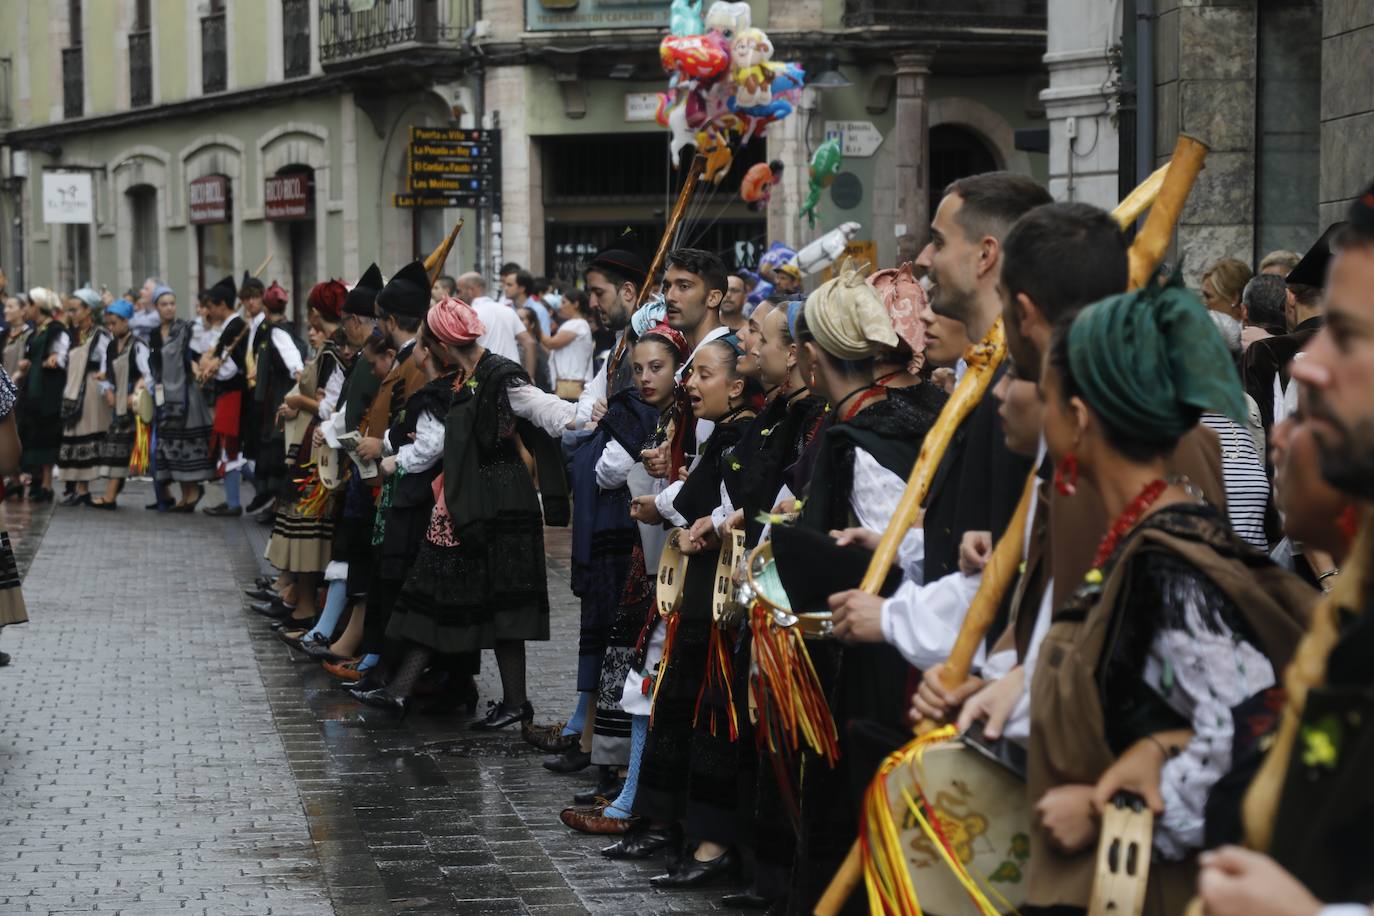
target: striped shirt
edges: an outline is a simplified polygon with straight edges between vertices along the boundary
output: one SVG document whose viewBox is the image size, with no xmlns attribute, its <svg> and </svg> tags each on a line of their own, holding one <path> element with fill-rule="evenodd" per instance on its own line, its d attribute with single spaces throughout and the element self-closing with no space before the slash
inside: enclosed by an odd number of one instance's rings
<svg viewBox="0 0 1374 916">
<path fill-rule="evenodd" d="M 1264 525 L 1265 514 L 1270 492 L 1270 484 L 1253 438 L 1247 430 L 1224 415 L 1209 412 L 1201 414 L 1201 422 L 1217 434 L 1220 441 L 1223 474 L 1228 513 L 1233 530 L 1245 541 L 1260 550 L 1269 551 Z"/>
</svg>

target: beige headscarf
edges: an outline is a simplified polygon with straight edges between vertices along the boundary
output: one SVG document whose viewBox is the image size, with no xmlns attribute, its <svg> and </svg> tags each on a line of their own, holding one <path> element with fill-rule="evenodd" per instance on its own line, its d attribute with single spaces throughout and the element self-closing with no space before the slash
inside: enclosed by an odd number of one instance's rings
<svg viewBox="0 0 1374 916">
<path fill-rule="evenodd" d="M 898 338 L 879 294 L 865 282 L 861 269 L 855 268 L 851 259 L 846 258 L 837 277 L 823 284 L 807 298 L 804 309 L 806 324 L 815 337 L 817 342 L 826 352 L 839 359 L 856 360 L 871 358 L 879 347 L 896 347 Z"/>
</svg>

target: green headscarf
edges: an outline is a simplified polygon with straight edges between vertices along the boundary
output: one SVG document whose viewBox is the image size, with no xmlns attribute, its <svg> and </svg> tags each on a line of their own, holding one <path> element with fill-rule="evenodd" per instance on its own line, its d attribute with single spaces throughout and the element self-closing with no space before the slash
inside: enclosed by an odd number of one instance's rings
<svg viewBox="0 0 1374 916">
<path fill-rule="evenodd" d="M 1106 423 L 1134 439 L 1159 443 L 1179 439 L 1194 426 L 1203 410 L 1223 413 L 1244 426 L 1248 413 L 1235 364 L 1205 308 L 1176 274 L 1166 285 L 1153 284 L 1139 291 L 1112 296 L 1085 308 L 1075 319 L 1068 336 L 1068 358 L 1073 377 L 1085 400 Z"/>
</svg>

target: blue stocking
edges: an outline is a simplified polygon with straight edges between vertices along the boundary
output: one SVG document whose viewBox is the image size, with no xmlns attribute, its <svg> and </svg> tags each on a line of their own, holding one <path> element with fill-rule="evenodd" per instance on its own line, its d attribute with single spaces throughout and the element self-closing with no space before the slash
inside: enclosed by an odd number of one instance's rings
<svg viewBox="0 0 1374 916">
<path fill-rule="evenodd" d="M 624 785 L 614 802 L 603 810 L 605 817 L 621 819 L 630 817 L 637 788 L 638 777 L 648 730 L 649 716 L 636 715 L 631 717 L 631 754 Z"/>
<path fill-rule="evenodd" d="M 323 638 L 330 639 L 347 604 L 347 584 L 345 579 L 331 581 L 328 586 L 325 606 L 319 620 L 316 625 L 307 636 L 307 639 Z"/>
<path fill-rule="evenodd" d="M 380 657 L 378 653 L 372 653 L 364 656 L 357 666 L 357 671 L 364 671 L 370 669 L 378 664 Z"/>
<path fill-rule="evenodd" d="M 591 692 L 579 692 L 577 705 L 575 711 L 568 721 L 562 732 L 563 736 L 579 734 L 583 731 L 589 710 Z"/>
<path fill-rule="evenodd" d="M 235 469 L 224 474 L 223 482 L 226 496 L 226 506 L 232 509 L 241 508 L 240 494 L 241 470 Z"/>
</svg>

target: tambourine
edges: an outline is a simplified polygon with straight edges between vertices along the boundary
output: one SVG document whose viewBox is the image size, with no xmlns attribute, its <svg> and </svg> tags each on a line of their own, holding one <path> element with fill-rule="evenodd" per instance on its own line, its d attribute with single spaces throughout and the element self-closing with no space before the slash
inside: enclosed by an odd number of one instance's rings
<svg viewBox="0 0 1374 916">
<path fill-rule="evenodd" d="M 1121 916 L 1140 916 L 1144 908 L 1153 843 L 1153 816 L 1140 797 L 1121 791 L 1103 811 L 1097 855 L 1097 865 L 1089 911 L 1090 916 L 1105 916 L 1112 913 Z"/>
<path fill-rule="evenodd" d="M 733 628 L 743 618 L 744 607 L 736 601 L 734 582 L 734 573 L 744 555 L 745 532 L 741 529 L 733 529 L 729 543 L 723 544 L 719 554 L 715 574 L 715 584 L 712 603 L 713 623 L 723 629 Z"/>
<path fill-rule="evenodd" d="M 685 534 L 685 528 L 673 528 L 668 533 L 659 559 L 656 590 L 656 599 L 660 616 L 667 618 L 678 609 L 685 585 L 686 556 L 682 553 L 679 544 L 679 538 Z"/>
<path fill-rule="evenodd" d="M 833 637 L 833 623 L 831 611 L 794 613 L 789 599 L 778 574 L 771 541 L 765 541 L 752 550 L 746 569 L 746 581 L 741 586 L 737 595 L 740 605 L 747 607 L 758 601 L 771 611 L 773 623 L 780 627 L 796 627 L 805 638 L 825 639 Z"/>
<path fill-rule="evenodd" d="M 329 490 L 334 490 L 338 488 L 341 482 L 341 469 L 339 465 L 339 451 L 325 443 L 318 446 L 312 446 L 312 459 L 315 464 L 322 485 Z"/>
<path fill-rule="evenodd" d="M 155 404 L 153 396 L 146 388 L 139 388 L 135 396 L 134 413 L 146 425 L 152 425 L 155 417 Z"/>
</svg>

